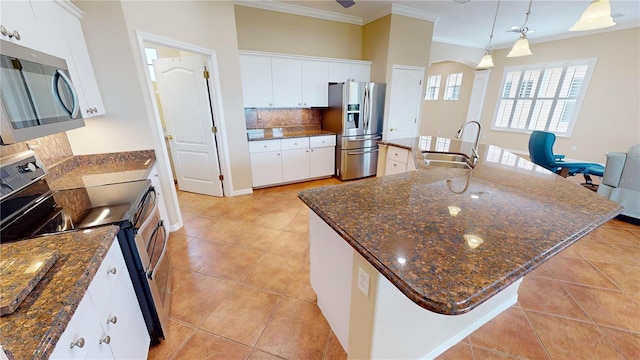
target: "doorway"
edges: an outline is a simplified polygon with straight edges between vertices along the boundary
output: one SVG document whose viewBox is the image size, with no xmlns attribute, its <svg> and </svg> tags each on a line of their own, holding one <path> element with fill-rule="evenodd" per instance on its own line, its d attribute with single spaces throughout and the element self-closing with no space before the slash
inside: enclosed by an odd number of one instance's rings
<svg viewBox="0 0 640 360">
<path fill-rule="evenodd" d="M 398 65 L 394 65 L 393 68 L 391 86 L 387 129 L 385 139 L 390 140 L 402 138 L 409 138 L 417 136 L 420 115 L 422 95 L 422 83 L 425 69 L 422 67 L 417 67 Z"/>
<path fill-rule="evenodd" d="M 147 60 L 148 74 L 153 89 L 158 119 L 162 129 L 173 178 L 179 190 L 220 197 L 224 196 L 225 171 L 221 161 L 219 132 L 221 127 L 217 125 L 216 115 L 217 111 L 211 84 L 211 75 L 218 72 L 208 71 L 212 66 L 211 55 L 195 52 L 170 44 L 155 41 L 143 40 Z"/>
</svg>

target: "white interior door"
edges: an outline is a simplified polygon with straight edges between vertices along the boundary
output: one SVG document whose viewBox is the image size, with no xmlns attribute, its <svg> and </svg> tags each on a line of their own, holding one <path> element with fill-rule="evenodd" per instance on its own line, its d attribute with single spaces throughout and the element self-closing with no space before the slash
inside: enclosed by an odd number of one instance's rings
<svg viewBox="0 0 640 360">
<path fill-rule="evenodd" d="M 217 196 L 223 196 L 222 183 L 219 176 L 220 170 L 215 139 L 215 135 L 212 130 L 213 124 L 207 82 L 204 76 L 205 65 L 202 56 L 187 56 L 176 58 L 163 58 L 154 60 L 154 67 L 159 95 L 167 129 L 170 149 L 174 164 L 179 190 Z"/>
<path fill-rule="evenodd" d="M 422 100 L 422 80 L 424 76 L 424 68 L 415 67 L 398 67 L 394 66 L 392 76 L 388 121 L 386 136 L 387 140 L 403 138 L 409 138 L 417 136 L 419 121 L 420 107 Z"/>
</svg>

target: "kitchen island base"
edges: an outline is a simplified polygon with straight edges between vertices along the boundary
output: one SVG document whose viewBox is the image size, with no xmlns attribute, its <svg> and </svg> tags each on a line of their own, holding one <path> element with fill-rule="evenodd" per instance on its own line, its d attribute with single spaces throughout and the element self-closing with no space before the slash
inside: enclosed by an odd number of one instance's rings
<svg viewBox="0 0 640 360">
<path fill-rule="evenodd" d="M 318 305 L 350 359 L 382 359 L 387 358 L 420 359 L 431 359 L 441 354 L 502 312 L 517 302 L 517 293 L 521 278 L 470 311 L 460 315 L 444 315 L 427 310 L 412 301 L 378 271 L 315 213 L 310 210 L 310 240 L 311 284 L 317 295 Z M 369 278 L 363 292 L 358 286 L 359 275 L 363 270 Z"/>
</svg>

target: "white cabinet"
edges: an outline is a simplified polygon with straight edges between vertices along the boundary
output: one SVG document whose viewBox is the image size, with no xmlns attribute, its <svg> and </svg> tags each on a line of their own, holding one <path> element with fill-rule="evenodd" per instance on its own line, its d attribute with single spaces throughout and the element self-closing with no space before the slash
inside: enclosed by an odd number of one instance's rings
<svg viewBox="0 0 640 360">
<path fill-rule="evenodd" d="M 309 177 L 314 178 L 334 175 L 335 153 L 336 138 L 335 135 L 326 135 L 324 136 L 316 136 L 310 138 Z"/>
<path fill-rule="evenodd" d="M 389 145 L 387 151 L 386 163 L 384 173 L 383 175 L 389 175 L 411 171 L 416 170 L 415 164 L 415 160 L 413 158 L 413 154 L 411 150 L 404 148 L 397 147 Z"/>
<path fill-rule="evenodd" d="M 328 94 L 329 72 L 329 65 L 326 61 L 306 60 L 301 60 L 302 76 L 302 89 L 303 107 L 328 107 Z"/>
<path fill-rule="evenodd" d="M 260 187 L 282 182 L 282 165 L 280 140 L 262 140 L 249 142 L 251 167 L 252 173 L 252 181 L 253 187 Z"/>
<path fill-rule="evenodd" d="M 302 92 L 302 70 L 301 61 L 296 59 L 276 58 L 271 58 L 271 69 L 273 85 L 273 101 L 274 107 L 288 108 L 303 107 Z"/>
<path fill-rule="evenodd" d="M 86 45 L 81 26 L 80 19 L 63 9 L 59 9 L 60 19 L 65 31 L 67 44 L 70 54 L 70 58 L 68 62 L 69 72 L 77 90 L 83 117 L 86 118 L 95 116 L 104 115 L 106 112 L 98 86 L 89 54 Z"/>
<path fill-rule="evenodd" d="M 253 141 L 249 142 L 253 187 L 261 187 L 322 177 L 332 176 L 334 172 L 335 146 L 335 135 L 322 135 L 324 136 L 301 137 L 282 139 Z"/>
<path fill-rule="evenodd" d="M 273 107 L 273 92 L 271 66 L 271 59 L 267 57 L 247 55 L 240 55 L 240 63 L 243 94 L 244 106 L 249 107 L 264 108 Z"/>
<path fill-rule="evenodd" d="M 329 62 L 329 82 L 344 82 L 348 81 L 365 82 L 370 81 L 370 64 L 351 62 Z"/>
<path fill-rule="evenodd" d="M 146 327 L 124 260 L 118 241 L 115 239 L 78 306 L 52 353 L 49 359 L 142 359 L 147 357 L 150 340 Z"/>
<path fill-rule="evenodd" d="M 165 224 L 169 225 L 169 220 L 163 195 L 163 192 L 161 188 L 159 177 L 155 164 L 151 168 L 148 178 L 151 182 L 156 192 L 159 210 L 161 219 L 163 220 Z"/>
<path fill-rule="evenodd" d="M 0 4 L 0 24 L 5 28 L 8 33 L 7 35 L 0 35 L 1 39 L 15 43 L 27 47 L 36 49 L 42 45 L 39 34 L 43 32 L 38 26 L 34 10 L 31 6 L 30 1 L 2 1 Z M 18 34 L 14 37 L 14 31 Z"/>
<path fill-rule="evenodd" d="M 357 81 L 369 82 L 370 72 L 370 63 L 362 61 L 299 57 L 276 54 L 246 52 L 240 54 L 240 61 L 244 106 L 259 108 L 295 108 L 328 107 L 328 82 Z"/>
<path fill-rule="evenodd" d="M 284 182 L 291 182 L 309 178 L 309 137 L 298 137 L 300 138 L 281 139 L 282 153 L 282 177 Z"/>
</svg>

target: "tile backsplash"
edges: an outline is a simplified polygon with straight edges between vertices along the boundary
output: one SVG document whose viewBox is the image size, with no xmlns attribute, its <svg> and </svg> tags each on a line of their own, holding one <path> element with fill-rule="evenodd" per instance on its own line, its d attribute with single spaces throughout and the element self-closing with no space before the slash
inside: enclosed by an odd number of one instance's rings
<svg viewBox="0 0 640 360">
<path fill-rule="evenodd" d="M 0 158 L 24 151 L 29 150 L 29 145 L 33 145 L 34 151 L 38 156 L 44 165 L 49 169 L 53 166 L 66 160 L 73 157 L 72 150 L 65 132 L 55 134 L 27 141 L 9 145 L 0 146 Z"/>
<path fill-rule="evenodd" d="M 284 128 L 294 131 L 317 130 L 321 130 L 322 109 L 267 109 L 245 108 L 246 129 Z"/>
</svg>

